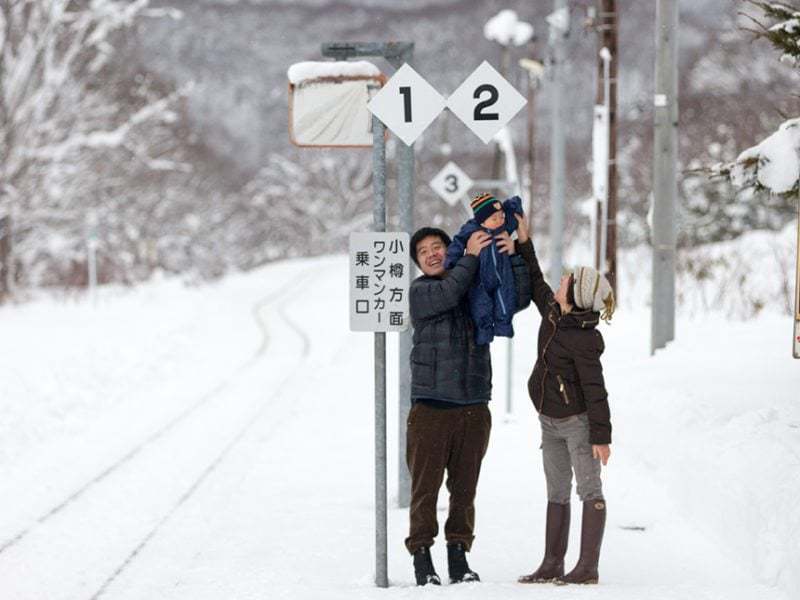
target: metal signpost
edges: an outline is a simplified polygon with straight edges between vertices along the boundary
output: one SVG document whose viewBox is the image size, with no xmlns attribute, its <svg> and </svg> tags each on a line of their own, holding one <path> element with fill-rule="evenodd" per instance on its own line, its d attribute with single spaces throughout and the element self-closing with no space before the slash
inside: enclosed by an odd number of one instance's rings
<svg viewBox="0 0 800 600">
<path fill-rule="evenodd" d="M 350 237 L 350 328 L 355 331 L 375 331 L 374 350 L 375 404 L 375 444 L 376 586 L 388 588 L 387 471 L 386 424 L 386 331 L 407 331 L 410 322 L 409 315 L 408 293 L 410 280 L 409 265 L 409 235 L 405 232 L 386 233 L 385 128 L 377 118 L 373 117 L 373 191 L 374 195 L 373 226 L 375 233 L 353 233 Z"/>
</svg>

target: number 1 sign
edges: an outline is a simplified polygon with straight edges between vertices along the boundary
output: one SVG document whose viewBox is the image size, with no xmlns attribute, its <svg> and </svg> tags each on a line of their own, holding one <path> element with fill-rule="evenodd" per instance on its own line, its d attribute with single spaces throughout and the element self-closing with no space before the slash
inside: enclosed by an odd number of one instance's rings
<svg viewBox="0 0 800 600">
<path fill-rule="evenodd" d="M 391 78 L 385 86 L 372 99 L 367 106 L 368 110 L 377 117 L 396 135 L 407 145 L 411 145 L 433 121 L 445 107 L 445 101 L 431 85 L 407 64 L 404 64 Z"/>
</svg>

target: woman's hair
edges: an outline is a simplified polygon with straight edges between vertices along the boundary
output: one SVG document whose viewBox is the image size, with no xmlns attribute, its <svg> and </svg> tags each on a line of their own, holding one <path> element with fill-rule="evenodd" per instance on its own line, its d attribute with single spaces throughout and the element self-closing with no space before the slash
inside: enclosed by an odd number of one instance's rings
<svg viewBox="0 0 800 600">
<path fill-rule="evenodd" d="M 576 303 L 574 293 L 574 274 L 570 273 L 569 277 L 569 281 L 566 295 L 567 303 L 573 306 L 576 306 Z"/>
</svg>

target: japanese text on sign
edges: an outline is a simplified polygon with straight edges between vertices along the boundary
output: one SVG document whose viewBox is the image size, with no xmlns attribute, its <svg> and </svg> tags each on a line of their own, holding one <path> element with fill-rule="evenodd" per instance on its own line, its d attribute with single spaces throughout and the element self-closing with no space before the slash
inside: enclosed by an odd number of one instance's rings
<svg viewBox="0 0 800 600">
<path fill-rule="evenodd" d="M 394 232 L 384 233 L 370 232 L 368 233 L 353 233 L 350 237 L 350 329 L 354 331 L 400 331 L 408 328 L 409 322 L 408 294 L 410 277 L 409 270 L 409 235 L 404 232 Z"/>
</svg>

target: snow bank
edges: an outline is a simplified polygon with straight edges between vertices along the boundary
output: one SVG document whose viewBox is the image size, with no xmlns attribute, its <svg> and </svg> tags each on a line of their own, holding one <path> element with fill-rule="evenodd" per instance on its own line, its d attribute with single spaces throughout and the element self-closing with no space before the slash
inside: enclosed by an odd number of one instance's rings
<svg viewBox="0 0 800 600">
<path fill-rule="evenodd" d="M 489 40 L 494 41 L 506 46 L 513 44 L 517 46 L 523 45 L 530 41 L 533 36 L 534 30 L 531 24 L 519 20 L 516 12 L 512 10 L 507 9 L 501 11 L 487 22 L 484 27 L 484 36 Z"/>
<path fill-rule="evenodd" d="M 317 62 L 312 60 L 291 65 L 287 72 L 290 83 L 297 85 L 307 80 L 325 77 L 376 77 L 381 74 L 380 70 L 373 64 L 367 61 L 325 61 Z"/>
<path fill-rule="evenodd" d="M 749 320 L 761 314 L 788 315 L 792 304 L 796 245 L 796 225 L 791 223 L 779 232 L 763 231 L 750 232 L 734 240 L 688 248 L 679 248 L 677 255 L 676 296 L 678 314 L 692 318 L 699 318 L 716 314 L 737 320 Z M 627 249 L 621 249 L 618 254 L 618 279 L 620 283 L 620 301 L 626 308 L 633 309 L 650 306 L 652 291 L 651 287 L 652 249 L 648 246 Z M 570 248 L 567 257 L 570 264 L 591 261 L 591 255 L 587 248 Z"/>
</svg>

